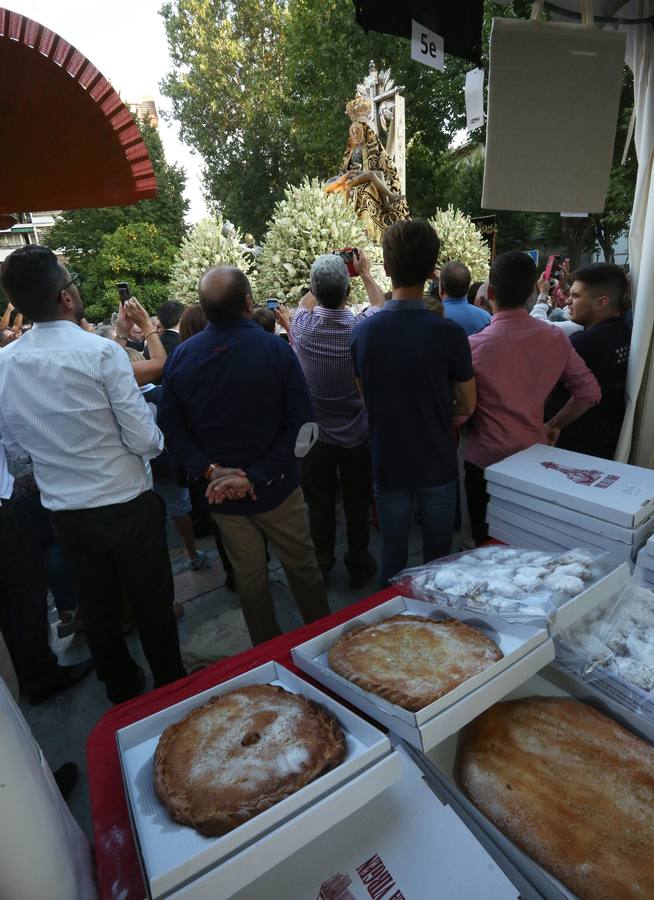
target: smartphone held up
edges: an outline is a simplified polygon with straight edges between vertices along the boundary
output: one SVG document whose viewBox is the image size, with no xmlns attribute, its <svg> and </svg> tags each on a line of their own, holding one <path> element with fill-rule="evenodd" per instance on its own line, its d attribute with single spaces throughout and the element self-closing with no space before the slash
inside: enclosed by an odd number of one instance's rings
<svg viewBox="0 0 654 900">
<path fill-rule="evenodd" d="M 131 296 L 131 293 L 127 282 L 117 282 L 116 286 L 119 296 L 121 305 L 124 306 L 127 300 L 129 300 Z"/>
<path fill-rule="evenodd" d="M 354 277 L 359 275 L 354 266 L 354 258 L 356 254 L 357 261 L 359 258 L 359 252 L 357 248 L 344 248 L 344 249 L 332 251 L 333 254 L 341 256 L 346 265 L 349 276 Z"/>
</svg>

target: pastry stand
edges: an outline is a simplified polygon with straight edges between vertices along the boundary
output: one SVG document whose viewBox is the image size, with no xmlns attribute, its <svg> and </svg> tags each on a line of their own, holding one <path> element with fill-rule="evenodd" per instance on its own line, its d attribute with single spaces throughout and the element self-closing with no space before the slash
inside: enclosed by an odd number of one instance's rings
<svg viewBox="0 0 654 900">
<path fill-rule="evenodd" d="M 104 900 L 142 900 L 146 895 L 131 829 L 114 733 L 121 728 L 263 663 L 274 660 L 297 672 L 289 654 L 293 647 L 384 602 L 397 594 L 396 588 L 389 588 L 309 625 L 297 629 L 232 657 L 209 666 L 181 680 L 110 709 L 98 722 L 87 740 L 88 776 L 96 858 L 99 896 Z"/>
</svg>

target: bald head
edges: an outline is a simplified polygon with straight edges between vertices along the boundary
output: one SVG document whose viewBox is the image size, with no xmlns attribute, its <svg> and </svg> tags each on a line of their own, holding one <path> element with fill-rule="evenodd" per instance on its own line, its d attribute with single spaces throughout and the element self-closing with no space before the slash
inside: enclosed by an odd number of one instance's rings
<svg viewBox="0 0 654 900">
<path fill-rule="evenodd" d="M 471 281 L 471 274 L 468 268 L 461 262 L 452 261 L 443 266 L 440 273 L 440 286 L 441 296 L 447 296 L 455 298 L 466 297 Z"/>
<path fill-rule="evenodd" d="M 208 321 L 219 323 L 231 322 L 236 321 L 248 315 L 251 310 L 252 302 L 251 286 L 247 277 L 241 270 L 235 267 L 214 267 L 206 271 L 199 282 L 199 300 Z"/>
</svg>

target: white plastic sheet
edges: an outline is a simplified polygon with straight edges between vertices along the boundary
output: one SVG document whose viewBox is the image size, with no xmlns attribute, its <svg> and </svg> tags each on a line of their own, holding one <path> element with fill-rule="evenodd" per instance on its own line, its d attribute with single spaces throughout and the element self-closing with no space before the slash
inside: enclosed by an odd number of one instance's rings
<svg viewBox="0 0 654 900">
<path fill-rule="evenodd" d="M 55 783 L 51 772 L 26 722 L 3 680 L 0 678 L 0 900 L 30 900 L 40 898 L 51 900 L 94 900 L 97 896 L 89 844 L 72 816 Z"/>
</svg>

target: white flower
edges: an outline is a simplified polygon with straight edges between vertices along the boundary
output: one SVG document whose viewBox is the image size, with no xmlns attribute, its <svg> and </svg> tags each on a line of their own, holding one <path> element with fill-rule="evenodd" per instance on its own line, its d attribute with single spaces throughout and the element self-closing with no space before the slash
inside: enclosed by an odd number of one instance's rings
<svg viewBox="0 0 654 900">
<path fill-rule="evenodd" d="M 306 180 L 299 186 L 287 187 L 284 198 L 276 204 L 263 245 L 263 253 L 257 262 L 258 270 L 257 288 L 259 297 L 272 296 L 296 303 L 308 287 L 310 266 L 318 255 L 347 247 L 359 247 L 365 249 L 376 268 L 375 278 L 381 263 L 381 249 L 372 244 L 352 208 L 340 196 L 325 193 L 320 182 Z M 365 292 L 359 278 L 353 278 L 350 299 L 352 303 L 365 302 Z M 379 277 L 378 282 L 383 290 L 387 290 L 387 279 Z"/>
<path fill-rule="evenodd" d="M 490 251 L 480 232 L 468 217 L 460 211 L 454 209 L 451 205 L 445 210 L 438 208 L 435 215 L 430 221 L 440 238 L 441 246 L 439 257 L 439 263 L 441 267 L 449 261 L 461 261 L 470 269 L 472 281 L 485 281 L 488 277 L 490 261 Z"/>
<path fill-rule="evenodd" d="M 246 272 L 251 282 L 257 273 L 250 271 L 251 261 L 241 250 L 242 237 L 239 231 L 233 227 L 223 234 L 223 220 L 219 216 L 216 220 L 204 219 L 195 226 L 188 237 L 184 239 L 174 262 L 169 287 L 171 296 L 185 303 L 195 303 L 198 298 L 198 282 L 206 270 L 216 265 L 235 266 Z"/>
</svg>

